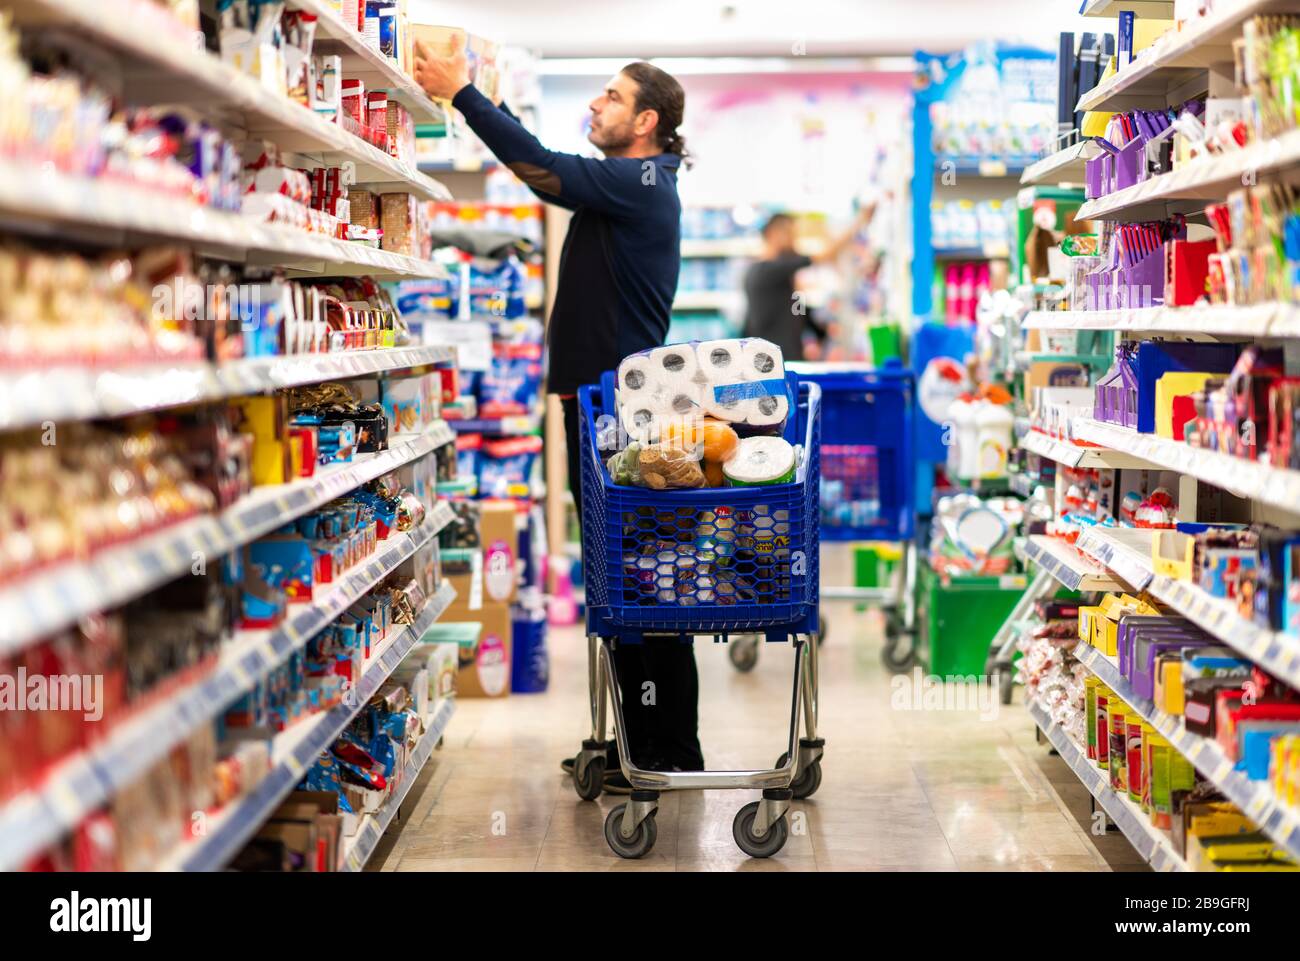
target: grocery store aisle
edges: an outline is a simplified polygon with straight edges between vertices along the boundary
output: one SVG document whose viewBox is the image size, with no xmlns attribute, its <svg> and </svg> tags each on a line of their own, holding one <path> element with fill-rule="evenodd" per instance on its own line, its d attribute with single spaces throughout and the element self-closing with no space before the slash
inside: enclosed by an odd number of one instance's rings
<svg viewBox="0 0 1300 961">
<path fill-rule="evenodd" d="M 752 795 L 742 792 L 665 794 L 658 815 L 658 844 L 642 862 L 623 861 L 610 852 L 601 834 L 605 812 L 625 799 L 605 796 L 596 803 L 579 802 L 557 762 L 577 749 L 586 720 L 585 647 L 577 628 L 551 632 L 552 689 L 541 696 L 513 696 L 503 701 L 461 700 L 442 751 L 435 755 L 402 832 L 388 838 L 370 868 L 397 871 L 610 869 L 615 870 L 1134 870 L 1143 865 L 1121 836 L 1092 837 L 1086 795 L 1076 776 L 1035 741 L 1033 723 L 1020 705 L 963 711 L 911 709 L 911 688 L 895 689 L 879 661 L 881 616 L 842 604 L 826 608 L 832 632 L 824 648 L 821 722 L 827 743 L 823 786 L 812 799 L 795 803 L 791 838 L 782 852 L 768 861 L 753 861 L 740 852 L 731 836 L 732 817 Z M 792 658 L 790 646 L 767 646 L 752 674 L 739 674 L 729 665 L 724 647 L 700 640 L 702 740 L 710 767 L 745 767 L 772 764 L 781 751 L 788 714 Z"/>
</svg>

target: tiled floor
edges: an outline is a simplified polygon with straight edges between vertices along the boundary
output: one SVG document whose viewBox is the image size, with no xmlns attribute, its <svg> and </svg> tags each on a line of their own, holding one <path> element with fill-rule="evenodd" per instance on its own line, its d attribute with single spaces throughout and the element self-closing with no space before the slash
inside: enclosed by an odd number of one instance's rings
<svg viewBox="0 0 1300 961">
<path fill-rule="evenodd" d="M 823 786 L 812 799 L 794 804 L 789 843 L 769 860 L 751 860 L 736 847 L 731 834 L 735 811 L 758 795 L 747 792 L 668 793 L 660 800 L 657 846 L 642 861 L 623 861 L 610 851 L 601 833 L 605 812 L 625 798 L 580 802 L 558 764 L 587 734 L 585 643 L 576 629 L 550 631 L 552 683 L 547 694 L 460 702 L 441 751 L 436 752 L 416 786 L 400 829 L 392 830 L 368 867 L 372 870 L 423 871 L 478 870 L 967 870 L 1107 871 L 1146 868 L 1121 835 L 1093 836 L 1087 794 L 1066 766 L 1036 742 L 1033 723 L 1019 705 L 983 711 L 908 710 L 879 661 L 880 615 L 842 603 L 826 605 L 831 634 L 822 650 L 821 733 L 827 740 Z M 752 674 L 738 674 L 728 663 L 724 646 L 696 642 L 701 679 L 701 739 L 711 768 L 766 767 L 782 752 L 788 718 L 792 656 L 790 646 L 767 646 Z"/>
</svg>

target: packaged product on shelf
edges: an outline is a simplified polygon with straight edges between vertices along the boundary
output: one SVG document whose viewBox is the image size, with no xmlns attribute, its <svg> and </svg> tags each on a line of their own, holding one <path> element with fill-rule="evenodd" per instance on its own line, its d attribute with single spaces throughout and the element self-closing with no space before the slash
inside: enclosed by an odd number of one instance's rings
<svg viewBox="0 0 1300 961">
<path fill-rule="evenodd" d="M 484 442 L 478 476 L 480 496 L 490 498 L 505 498 L 525 496 L 530 488 L 536 460 L 542 449 L 542 440 L 540 436 L 531 435 L 519 437 L 498 439 Z"/>
<path fill-rule="evenodd" d="M 405 193 L 388 193 L 380 196 L 380 227 L 382 231 L 381 245 L 384 250 L 409 256 L 417 256 L 416 235 L 418 231 L 417 216 L 417 202 L 412 195 Z"/>
</svg>

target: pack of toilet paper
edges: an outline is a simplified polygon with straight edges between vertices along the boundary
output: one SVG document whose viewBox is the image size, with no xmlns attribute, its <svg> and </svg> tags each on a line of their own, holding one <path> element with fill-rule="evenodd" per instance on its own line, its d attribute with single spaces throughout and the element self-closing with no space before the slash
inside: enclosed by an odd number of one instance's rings
<svg viewBox="0 0 1300 961">
<path fill-rule="evenodd" d="M 760 429 L 782 429 L 790 412 L 785 377 L 784 361 L 780 347 L 760 338 L 739 338 L 668 345 L 628 356 L 619 364 L 616 406 L 624 432 L 642 443 L 654 443 L 666 420 L 708 416 L 736 425 Z"/>
</svg>

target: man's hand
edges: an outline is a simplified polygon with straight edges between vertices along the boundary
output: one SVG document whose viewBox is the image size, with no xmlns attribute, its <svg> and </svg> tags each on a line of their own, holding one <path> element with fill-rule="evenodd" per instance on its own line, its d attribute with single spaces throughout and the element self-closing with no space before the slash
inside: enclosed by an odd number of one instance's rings
<svg viewBox="0 0 1300 961">
<path fill-rule="evenodd" d="M 423 41 L 416 41 L 415 48 L 414 79 L 431 98 L 450 100 L 462 89 L 470 83 L 467 60 L 464 49 L 465 38 L 463 34 L 456 34 L 454 39 L 455 53 L 452 57 L 436 57 Z"/>
</svg>

